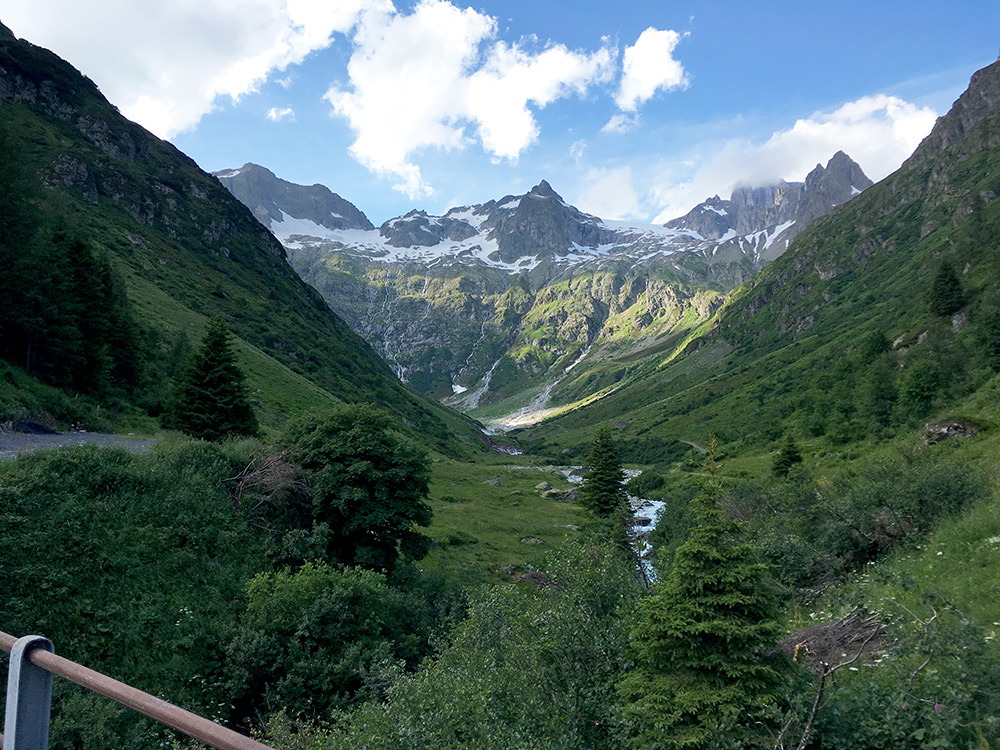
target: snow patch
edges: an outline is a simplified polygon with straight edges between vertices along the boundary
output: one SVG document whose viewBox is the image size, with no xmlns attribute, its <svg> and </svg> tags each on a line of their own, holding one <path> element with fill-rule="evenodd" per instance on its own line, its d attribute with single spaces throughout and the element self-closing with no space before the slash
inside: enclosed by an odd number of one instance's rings
<svg viewBox="0 0 1000 750">
<path fill-rule="evenodd" d="M 795 220 L 790 220 L 774 227 L 772 231 L 774 233 L 769 233 L 766 241 L 764 245 L 764 249 L 768 249 L 772 245 L 775 240 L 780 235 L 796 223 Z M 787 241 L 786 246 L 787 248 Z"/>
<path fill-rule="evenodd" d="M 270 231 L 284 244 L 294 235 L 298 235 L 330 240 L 337 240 L 343 230 L 336 230 L 325 227 L 309 219 L 300 219 L 289 215 L 279 209 L 281 216 L 280 220 L 271 220 Z M 353 230 L 357 231 L 368 231 L 366 230 Z"/>
</svg>

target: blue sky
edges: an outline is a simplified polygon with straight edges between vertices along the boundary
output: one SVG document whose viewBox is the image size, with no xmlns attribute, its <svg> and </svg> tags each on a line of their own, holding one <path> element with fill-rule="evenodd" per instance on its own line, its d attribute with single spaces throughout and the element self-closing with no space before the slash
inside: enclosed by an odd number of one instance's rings
<svg viewBox="0 0 1000 750">
<path fill-rule="evenodd" d="M 392 3 L 388 0 L 276 0 L 136 2 L 125 0 L 0 0 L 0 20 L 19 36 L 55 51 L 93 79 L 123 113 L 176 145 L 209 172 L 253 161 L 296 183 L 323 183 L 361 208 L 377 224 L 416 207 L 441 214 L 449 207 L 520 193 L 546 178 L 569 202 L 603 217 L 665 222 L 714 193 L 726 197 L 734 184 L 803 179 L 808 170 L 843 148 L 876 180 L 896 168 L 967 85 L 970 74 L 998 58 L 1000 3 L 980 0 L 944 2 L 618 2 L 485 2 L 472 6 L 446 0 Z"/>
</svg>

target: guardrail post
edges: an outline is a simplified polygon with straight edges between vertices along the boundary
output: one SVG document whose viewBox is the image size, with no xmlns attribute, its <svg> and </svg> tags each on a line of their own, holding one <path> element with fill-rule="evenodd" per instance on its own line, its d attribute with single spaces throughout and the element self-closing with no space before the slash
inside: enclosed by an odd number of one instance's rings
<svg viewBox="0 0 1000 750">
<path fill-rule="evenodd" d="M 24 636 L 14 643 L 10 657 L 6 701 L 5 722 L 3 737 L 3 750 L 47 750 L 51 702 L 52 674 L 28 661 L 28 654 L 32 649 L 39 648 L 54 653 L 52 642 L 42 636 Z"/>
</svg>

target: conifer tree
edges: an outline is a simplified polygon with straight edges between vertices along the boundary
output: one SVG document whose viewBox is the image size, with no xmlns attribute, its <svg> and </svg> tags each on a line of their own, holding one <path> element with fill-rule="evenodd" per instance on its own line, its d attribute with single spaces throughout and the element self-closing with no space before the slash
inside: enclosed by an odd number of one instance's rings
<svg viewBox="0 0 1000 750">
<path fill-rule="evenodd" d="M 626 497 L 624 486 L 624 474 L 612 440 L 610 430 L 605 426 L 599 430 L 586 460 L 586 467 L 590 470 L 581 488 L 581 503 L 595 515 L 604 518 L 610 517 L 623 507 Z"/>
<path fill-rule="evenodd" d="M 677 549 L 669 576 L 641 604 L 630 636 L 637 667 L 618 685 L 636 728 L 638 746 L 652 748 L 752 747 L 760 737 L 752 727 L 781 693 L 782 660 L 775 650 L 779 634 L 777 619 L 780 602 L 764 564 L 759 560 L 755 548 L 744 540 L 741 527 L 719 504 L 719 486 L 714 480 L 694 503 L 697 523 L 686 542 Z"/>
<path fill-rule="evenodd" d="M 935 315 L 945 317 L 954 314 L 965 304 L 961 283 L 952 266 L 946 262 L 941 263 L 933 281 L 930 293 L 930 310 Z"/>
<path fill-rule="evenodd" d="M 781 478 L 786 477 L 794 465 L 803 461 L 798 447 L 790 435 L 787 435 L 784 443 L 775 456 L 772 465 L 772 472 L 773 476 Z"/>
<path fill-rule="evenodd" d="M 220 320 L 212 320 L 191 363 L 182 377 L 177 389 L 168 424 L 194 437 L 207 440 L 218 440 L 228 436 L 258 434 L 258 425 L 249 401 L 243 374 L 238 367 L 231 346 L 228 331 Z"/>
</svg>

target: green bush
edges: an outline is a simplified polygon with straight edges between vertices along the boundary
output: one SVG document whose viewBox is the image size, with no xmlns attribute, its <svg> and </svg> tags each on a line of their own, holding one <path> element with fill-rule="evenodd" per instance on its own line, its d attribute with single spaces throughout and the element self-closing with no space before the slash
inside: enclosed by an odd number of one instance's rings
<svg viewBox="0 0 1000 750">
<path fill-rule="evenodd" d="M 413 676 L 397 675 L 385 703 L 371 702 L 339 718 L 329 731 L 315 731 L 280 717 L 271 723 L 271 742 L 278 748 L 308 747 L 313 750 L 357 747 L 396 749 L 441 747 L 514 748 L 627 748 L 614 684 L 627 666 L 625 621 L 640 593 L 632 557 L 594 542 L 576 545 L 546 566 L 551 585 L 535 592 L 504 585 L 482 592 L 471 605 L 468 619 L 456 628 L 447 646 Z"/>
<path fill-rule="evenodd" d="M 332 708 L 342 709 L 358 699 L 380 697 L 381 673 L 393 669 L 398 662 L 412 667 L 426 652 L 429 621 L 422 601 L 388 585 L 382 574 L 361 570 L 339 570 L 322 563 L 307 563 L 297 570 L 257 575 L 247 585 L 248 607 L 226 652 L 227 681 L 234 704 L 232 719 L 242 726 L 282 709 L 313 717 L 323 715 Z"/>
</svg>

